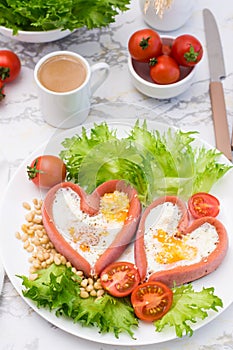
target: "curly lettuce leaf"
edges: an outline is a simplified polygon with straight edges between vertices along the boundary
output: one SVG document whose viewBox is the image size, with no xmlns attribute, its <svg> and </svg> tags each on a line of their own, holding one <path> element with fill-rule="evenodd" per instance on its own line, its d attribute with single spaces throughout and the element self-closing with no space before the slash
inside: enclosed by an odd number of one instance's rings
<svg viewBox="0 0 233 350">
<path fill-rule="evenodd" d="M 100 330 L 101 333 L 113 333 L 117 339 L 119 338 L 119 334 L 123 332 L 127 332 L 134 339 L 134 334 L 132 328 L 138 327 L 138 321 L 134 314 L 132 306 L 127 298 L 115 298 L 108 294 L 106 294 L 100 299 L 94 301 L 94 298 L 90 297 L 86 299 L 82 299 L 81 304 L 78 300 L 79 304 L 78 312 L 75 318 L 76 323 L 78 321 L 85 325 L 90 325 L 97 326 Z"/>
<path fill-rule="evenodd" d="M 81 280 L 71 269 L 63 265 L 57 266 L 54 264 L 49 267 L 38 271 L 38 276 L 34 281 L 25 276 L 18 276 L 23 280 L 22 284 L 24 285 L 23 295 L 28 298 L 34 301 L 39 308 L 43 307 L 55 312 L 57 316 L 66 316 L 70 318 L 75 322 L 78 322 L 85 326 L 93 326 L 98 327 L 101 333 L 112 332 L 118 338 L 120 333 L 127 332 L 133 339 L 133 332 L 132 328 L 138 326 L 138 321 L 135 316 L 131 305 L 128 299 L 124 298 L 118 299 L 106 294 L 100 300 L 90 296 L 87 300 L 80 297 L 80 284 Z"/>
<path fill-rule="evenodd" d="M 111 131 L 106 123 L 99 124 L 101 125 L 94 124 L 94 126 L 91 130 L 89 136 L 84 126 L 82 129 L 81 135 L 75 135 L 70 138 L 66 138 L 62 143 L 64 150 L 60 151 L 60 156 L 66 164 L 67 172 L 67 181 L 73 181 L 79 184 L 79 175 L 80 169 L 83 163 L 90 153 L 97 149 L 98 146 L 102 144 L 107 144 L 118 140 L 116 135 L 116 131 Z M 91 185 L 88 180 L 86 185 L 87 189 L 92 190 Z M 91 171 L 90 174 L 91 177 Z"/>
<path fill-rule="evenodd" d="M 90 29 L 101 27 L 104 27 L 115 21 L 115 16 L 121 12 L 128 10 L 128 5 L 130 4 L 130 0 L 99 0 L 95 1 L 91 0 L 11 0 L 0 0 L 0 25 L 13 29 L 14 34 L 17 34 L 18 30 L 35 31 L 43 31 L 55 29 L 67 29 L 72 30 L 83 27 Z"/>
<path fill-rule="evenodd" d="M 130 133 L 129 139 L 135 143 L 141 145 L 148 152 L 147 159 L 150 159 L 153 165 L 154 182 L 150 184 L 150 192 L 154 195 L 164 195 L 169 194 L 174 195 L 178 195 L 184 199 L 188 199 L 189 196 L 197 192 L 209 192 L 215 182 L 217 182 L 232 167 L 225 164 L 217 163 L 221 153 L 215 149 L 206 149 L 204 146 L 200 147 L 195 147 L 191 145 L 195 138 L 196 132 L 183 132 L 179 130 L 175 131 L 169 129 L 164 134 L 160 134 L 158 130 L 152 131 L 148 130 L 146 123 L 140 126 L 138 120 Z"/>
<path fill-rule="evenodd" d="M 173 288 L 173 303 L 171 309 L 159 320 L 154 322 L 155 327 L 157 332 L 161 332 L 165 327 L 174 327 L 178 337 L 182 337 L 184 335 L 192 336 L 193 332 L 190 324 L 195 323 L 200 319 L 204 319 L 209 316 L 207 310 L 213 310 L 218 312 L 218 307 L 223 307 L 222 300 L 218 296 L 214 295 L 214 287 L 204 288 L 200 291 L 194 291 L 192 285 L 190 284 Z"/>
<path fill-rule="evenodd" d="M 205 147 L 192 147 L 196 132 L 173 131 L 169 128 L 165 134 L 160 134 L 158 130 L 149 130 L 145 121 L 141 126 L 137 120 L 126 138 L 118 139 L 116 135 L 116 130 L 111 130 L 105 122 L 99 125 L 95 124 L 88 134 L 84 127 L 82 133 L 62 142 L 64 149 L 59 153 L 67 168 L 67 179 L 76 183 L 83 187 L 90 193 L 100 184 L 111 179 L 122 179 L 131 184 L 137 191 L 142 204 L 146 206 L 157 196 L 168 195 L 178 195 L 185 200 L 194 193 L 202 191 L 209 192 L 212 187 L 232 166 L 219 163 L 220 152 L 214 149 L 205 149 Z"/>
</svg>

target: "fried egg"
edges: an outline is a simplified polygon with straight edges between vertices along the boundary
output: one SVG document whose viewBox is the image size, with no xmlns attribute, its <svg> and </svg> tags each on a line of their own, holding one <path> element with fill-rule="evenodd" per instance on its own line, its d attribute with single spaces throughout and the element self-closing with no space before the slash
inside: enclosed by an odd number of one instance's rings
<svg viewBox="0 0 233 350">
<path fill-rule="evenodd" d="M 216 247 L 219 238 L 215 227 L 208 223 L 204 223 L 189 234 L 186 235 L 178 233 L 177 228 L 182 214 L 177 205 L 170 202 L 166 202 L 163 204 L 159 205 L 151 210 L 146 220 L 145 226 L 144 241 L 148 265 L 148 275 L 158 271 L 171 269 L 179 266 L 190 265 L 198 262 L 209 255 Z"/>
<path fill-rule="evenodd" d="M 111 243 L 122 228 L 127 217 L 130 205 L 128 196 L 125 192 L 116 191 L 109 193 L 105 193 L 100 199 L 100 205 L 98 214 L 91 216 L 81 210 L 80 206 L 81 200 L 78 194 L 70 188 L 61 188 L 56 193 L 53 205 L 53 217 L 56 228 L 69 244 L 93 266 L 100 256 Z"/>
</svg>

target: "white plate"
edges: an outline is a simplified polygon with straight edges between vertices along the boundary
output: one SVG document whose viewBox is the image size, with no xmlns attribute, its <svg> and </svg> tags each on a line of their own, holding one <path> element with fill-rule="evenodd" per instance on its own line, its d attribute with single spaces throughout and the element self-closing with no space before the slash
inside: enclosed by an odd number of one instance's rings
<svg viewBox="0 0 233 350">
<path fill-rule="evenodd" d="M 6 186 L 8 182 L 9 174 L 9 165 L 4 156 L 2 153 L 1 151 L 0 154 L 0 206 L 3 194 L 5 190 Z M 0 295 L 3 287 L 4 275 L 5 274 L 3 266 L 1 260 L 1 255 L 0 258 Z M 1 239 L 0 241 L 0 247 L 1 245 Z"/>
<path fill-rule="evenodd" d="M 26 166 L 37 156 L 44 153 L 57 154 L 62 149 L 61 142 L 65 138 L 81 132 L 82 126 L 65 131 L 54 136 L 47 144 L 40 147 L 33 153 L 29 159 L 26 159 L 16 172 L 8 187 L 1 211 L 0 224 L 1 222 L 0 232 L 2 243 L 2 254 L 4 267 L 13 285 L 22 297 L 22 281 L 15 275 L 28 275 L 29 268 L 28 255 L 24 250 L 21 242 L 15 238 L 15 233 L 24 221 L 25 209 L 22 208 L 22 202 L 27 201 L 32 201 L 33 198 L 43 198 L 44 192 L 39 191 L 35 186 L 28 181 L 26 171 Z M 119 340 L 112 334 L 108 334 L 100 335 L 97 328 L 92 328 L 84 327 L 62 317 L 58 318 L 52 313 L 44 309 L 39 309 L 28 299 L 24 300 L 40 315 L 51 323 L 63 330 L 69 333 L 85 339 L 102 343 L 120 346 L 125 345 L 131 346 L 138 345 L 146 345 L 164 342 L 176 338 L 174 330 L 167 329 L 160 333 L 155 332 L 155 327 L 151 324 L 140 323 L 139 327 L 135 332 L 136 339 L 132 339 L 126 334 L 120 334 Z M 229 277 L 232 273 L 233 260 L 231 236 L 230 241 L 229 252 L 220 267 L 213 273 L 193 283 L 195 289 L 198 290 L 203 287 L 214 287 L 216 294 L 223 300 L 224 306 L 218 313 L 214 312 L 210 312 L 208 318 L 191 325 L 193 329 L 197 329 L 208 323 L 216 317 L 232 303 L 233 299 L 233 293 L 232 289 L 229 285 Z M 233 231 L 232 213 L 231 213 L 233 193 L 233 174 L 230 170 L 213 188 L 212 193 L 219 197 L 221 204 L 221 213 L 219 218 L 225 225 L 229 233 Z M 131 128 L 135 120 L 127 121 L 119 120 L 107 122 L 112 128 L 117 128 L 119 136 L 125 136 L 127 131 Z M 154 122 L 147 121 L 148 128 L 157 129 L 162 132 L 166 130 L 168 126 Z M 230 164 L 226 157 L 221 157 L 223 162 Z M 197 139 L 195 143 L 203 145 L 202 141 Z M 93 125 L 89 124 L 84 126 L 88 129 Z M 136 117 L 140 115 L 137 112 Z M 10 217 L 8 213 L 12 213 Z"/>
<path fill-rule="evenodd" d="M 13 31 L 12 29 L 1 26 L 0 27 L 0 33 L 5 36 L 18 41 L 32 43 L 43 43 L 50 42 L 61 39 L 71 34 L 71 31 L 67 30 L 61 31 L 63 30 L 58 29 L 47 31 L 25 31 L 19 30 L 17 34 L 18 35 L 13 35 Z"/>
</svg>

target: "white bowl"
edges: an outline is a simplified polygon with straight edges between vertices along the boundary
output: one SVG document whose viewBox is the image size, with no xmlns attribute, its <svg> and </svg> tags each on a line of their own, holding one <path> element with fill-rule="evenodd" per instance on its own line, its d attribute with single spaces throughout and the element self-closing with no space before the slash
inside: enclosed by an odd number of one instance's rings
<svg viewBox="0 0 233 350">
<path fill-rule="evenodd" d="M 2 26 L 0 26 L 0 33 L 12 39 L 17 40 L 22 42 L 35 43 L 42 43 L 49 42 L 61 39 L 71 34 L 71 31 L 67 30 L 62 30 L 58 29 L 47 31 L 23 31 L 19 30 L 17 34 L 18 35 L 13 35 L 13 30 Z"/>
<path fill-rule="evenodd" d="M 129 57 L 128 60 L 128 66 L 130 74 L 131 79 L 136 89 L 142 93 L 150 97 L 161 99 L 166 99 L 175 97 L 187 91 L 194 79 L 195 74 L 196 70 L 196 66 L 192 67 L 180 67 L 181 73 L 179 81 L 171 84 L 162 85 L 154 83 L 150 76 L 150 69 L 148 63 L 139 62 Z M 169 37 L 164 37 L 166 38 L 162 38 L 163 43 L 167 45 L 167 44 L 172 42 L 173 38 Z"/>
</svg>

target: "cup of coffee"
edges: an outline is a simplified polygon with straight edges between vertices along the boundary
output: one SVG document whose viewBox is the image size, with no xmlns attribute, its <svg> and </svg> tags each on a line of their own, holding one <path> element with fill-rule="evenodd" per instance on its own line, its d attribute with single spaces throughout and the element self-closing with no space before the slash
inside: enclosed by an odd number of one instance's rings
<svg viewBox="0 0 233 350">
<path fill-rule="evenodd" d="M 90 66 L 86 59 L 79 54 L 69 51 L 56 51 L 43 56 L 36 65 L 34 71 L 34 76 L 38 89 L 38 95 L 40 107 L 45 121 L 52 126 L 59 128 L 71 128 L 81 124 L 85 121 L 89 113 L 91 96 L 95 91 L 105 80 L 109 73 L 109 65 L 103 61 Z"/>
</svg>

